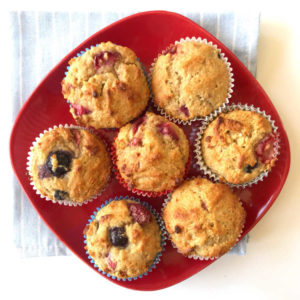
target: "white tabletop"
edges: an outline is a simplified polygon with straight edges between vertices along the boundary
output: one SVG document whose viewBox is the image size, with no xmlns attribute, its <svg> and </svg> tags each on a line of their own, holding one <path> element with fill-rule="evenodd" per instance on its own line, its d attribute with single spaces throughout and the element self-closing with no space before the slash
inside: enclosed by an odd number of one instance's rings
<svg viewBox="0 0 300 300">
<path fill-rule="evenodd" d="M 92 299 L 101 299 L 109 297 L 113 299 L 153 299 L 169 297 L 175 299 L 189 296 L 198 298 L 219 299 L 300 299 L 299 278 L 300 261 L 299 257 L 300 249 L 300 177 L 297 169 L 300 165 L 300 132 L 299 128 L 300 110 L 300 54 L 300 19 L 296 9 L 286 1 L 277 9 L 264 3 L 260 5 L 261 15 L 261 22 L 258 55 L 257 79 L 268 94 L 279 113 L 289 138 L 292 156 L 290 173 L 281 193 L 270 210 L 251 232 L 246 256 L 226 255 L 199 273 L 179 284 L 163 290 L 152 292 L 137 292 L 120 287 L 103 278 L 75 257 L 20 258 L 13 247 L 11 223 L 12 201 L 11 189 L 7 189 L 11 183 L 11 166 L 8 157 L 7 146 L 11 128 L 6 124 L 11 124 L 11 113 L 5 110 L 6 86 L 13 83 L 9 81 L 9 71 L 5 66 L 5 42 L 1 47 L 2 72 L 0 72 L 2 91 L 2 121 L 3 135 L 1 169 L 1 178 L 2 203 L 0 219 L 1 237 L 2 235 L 0 272 L 2 279 L 0 299 Z M 31 1 L 27 6 L 19 1 L 11 1 L 9 9 L 26 9 L 43 8 Z M 59 7 L 59 1 L 52 1 L 53 9 L 67 8 L 64 3 Z M 92 1 L 87 5 L 99 5 L 103 5 L 104 1 Z M 156 6 L 155 8 L 181 11 L 177 8 Z M 253 7 L 261 1 L 252 1 Z M 202 5 L 198 4 L 194 8 L 200 10 Z M 1 11 L 0 19 L 4 20 L 5 16 Z M 50 9 L 48 1 L 44 9 Z M 153 9 L 153 5 L 144 9 Z M 226 1 L 227 5 L 233 1 Z M 209 8 L 214 9 L 213 4 Z"/>
</svg>

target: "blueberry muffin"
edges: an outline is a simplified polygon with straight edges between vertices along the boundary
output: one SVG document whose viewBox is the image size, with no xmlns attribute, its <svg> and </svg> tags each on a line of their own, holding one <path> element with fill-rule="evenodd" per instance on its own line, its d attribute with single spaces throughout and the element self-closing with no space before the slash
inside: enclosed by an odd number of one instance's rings
<svg viewBox="0 0 300 300">
<path fill-rule="evenodd" d="M 84 230 L 86 244 L 85 248 L 98 267 L 103 271 L 119 278 L 128 278 L 138 276 L 148 271 L 161 249 L 161 232 L 158 224 L 153 214 L 143 205 L 137 201 L 125 199 L 114 200 L 99 210 L 94 219 L 88 224 Z"/>
<path fill-rule="evenodd" d="M 106 42 L 93 47 L 82 55 L 69 61 L 70 66 L 66 76 L 62 82 L 62 91 L 64 98 L 68 100 L 70 104 L 70 111 L 78 124 L 85 126 L 90 126 L 96 128 L 119 128 L 141 114 L 147 106 L 149 95 L 149 91 L 146 79 L 144 73 L 134 52 L 128 48 L 116 45 L 110 42 Z"/>
<path fill-rule="evenodd" d="M 116 161 L 116 165 L 121 176 L 129 189 L 136 189 L 144 191 L 161 192 L 171 190 L 183 180 L 189 156 L 189 143 L 182 129 L 175 124 L 156 114 L 148 112 L 133 123 L 128 124 L 120 129 L 119 133 L 115 141 Z"/>
<path fill-rule="evenodd" d="M 30 157 L 30 175 L 35 187 L 41 195 L 55 201 L 60 202 L 79 204 L 98 194 L 106 185 L 110 176 L 111 165 L 109 155 L 103 142 L 96 135 L 85 129 L 58 127 L 43 134 L 34 145 Z"/>
<path fill-rule="evenodd" d="M 220 106 L 225 103 L 228 95 L 231 84 L 230 77 L 230 71 L 223 59 L 223 57 L 218 50 L 211 45 L 195 41 L 185 41 L 177 44 L 161 55 L 160 55 L 155 63 L 152 74 L 152 89 L 154 97 L 154 102 L 169 115 L 177 119 L 186 121 L 199 117 L 203 117 L 209 114 Z"/>
<path fill-rule="evenodd" d="M 250 111 L 235 109 L 233 111 L 221 114 L 208 125 L 203 134 L 201 141 L 201 151 L 204 164 L 222 181 L 234 184 L 243 184 L 251 181 L 258 177 L 263 172 L 270 170 L 276 159 L 274 150 L 276 139 L 269 121 L 262 115 L 254 111 Z"/>
<path fill-rule="evenodd" d="M 218 257 L 230 250 L 235 244 L 242 231 L 245 220 L 245 212 L 236 195 L 230 189 L 227 185 L 219 183 L 213 183 L 206 179 L 198 177 L 192 180 L 185 181 L 182 185 L 175 189 L 171 196 L 170 200 L 166 205 L 163 211 L 163 217 L 167 231 L 172 242 L 183 255 L 191 257 L 210 258 Z"/>
</svg>

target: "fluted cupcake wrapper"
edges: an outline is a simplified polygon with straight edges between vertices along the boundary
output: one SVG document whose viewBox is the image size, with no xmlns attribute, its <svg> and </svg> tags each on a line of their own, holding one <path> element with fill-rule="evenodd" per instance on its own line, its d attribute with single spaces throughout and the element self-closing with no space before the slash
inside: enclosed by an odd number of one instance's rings
<svg viewBox="0 0 300 300">
<path fill-rule="evenodd" d="M 159 226 L 161 233 L 161 251 L 157 253 L 156 257 L 154 259 L 152 264 L 146 272 L 135 277 L 121 278 L 118 277 L 105 272 L 98 267 L 93 259 L 89 254 L 88 249 L 86 252 L 91 263 L 94 267 L 99 272 L 104 275 L 115 280 L 122 281 L 132 281 L 146 276 L 154 270 L 157 266 L 161 260 L 162 253 L 165 249 L 166 241 L 166 236 L 167 234 L 165 229 L 163 220 L 154 208 L 148 203 L 137 198 L 126 196 L 118 196 L 120 197 L 111 198 L 103 203 L 100 207 L 96 208 L 95 212 L 91 215 L 86 226 L 88 226 L 92 222 L 99 211 L 100 210 L 111 202 L 114 201 L 118 201 L 123 199 L 136 201 L 145 206 L 154 216 Z M 84 233 L 84 244 L 87 245 L 87 238 Z"/>
<path fill-rule="evenodd" d="M 82 206 L 83 204 L 87 204 L 95 199 L 103 193 L 103 192 L 107 187 L 111 181 L 112 177 L 111 171 L 109 177 L 109 178 L 106 184 L 97 194 L 82 202 L 77 202 L 69 200 L 61 200 L 53 199 L 41 194 L 41 193 L 36 187 L 32 179 L 32 175 L 30 166 L 31 166 L 32 155 L 32 151 L 35 146 L 39 141 L 45 133 L 49 132 L 57 128 L 79 129 L 86 130 L 87 130 L 98 136 L 104 144 L 107 150 L 108 155 L 110 156 L 110 151 L 109 150 L 108 144 L 104 137 L 102 136 L 97 132 L 89 128 L 84 127 L 71 124 L 72 125 L 66 124 L 64 125 L 60 124 L 49 128 L 41 133 L 35 139 L 33 142 L 27 157 L 26 170 L 27 170 L 30 177 L 30 184 L 35 192 L 39 196 L 47 201 L 51 201 L 53 203 L 57 203 L 61 205 L 70 206 Z M 110 161 L 111 161 L 111 157 L 110 157 Z"/>
<path fill-rule="evenodd" d="M 209 115 L 205 116 L 198 116 L 192 119 L 188 120 L 183 120 L 174 117 L 169 114 L 162 108 L 155 103 L 154 98 L 155 98 L 153 94 L 152 89 L 150 89 L 151 93 L 151 102 L 161 115 L 165 117 L 171 121 L 177 124 L 188 125 L 192 125 L 192 122 L 197 121 L 204 121 L 208 120 L 209 116 L 219 109 L 224 108 L 229 102 L 229 100 L 232 96 L 234 84 L 233 71 L 231 64 L 228 60 L 224 53 L 222 53 L 220 49 L 214 44 L 206 39 L 199 38 L 193 37 L 185 37 L 187 38 L 182 38 L 178 41 L 176 41 L 170 45 L 164 50 L 156 57 L 151 65 L 150 70 L 150 80 L 152 83 L 152 75 L 156 61 L 160 55 L 164 55 L 170 49 L 178 44 L 186 42 L 192 42 L 190 41 L 196 42 L 203 43 L 211 46 L 218 50 L 221 59 L 226 65 L 228 71 L 229 79 L 229 84 L 227 96 L 223 104 L 215 110 L 210 113 Z"/>
<path fill-rule="evenodd" d="M 222 113 L 230 112 L 236 109 L 241 110 L 249 111 L 253 111 L 258 113 L 266 118 L 269 122 L 272 127 L 273 132 L 275 136 L 276 140 L 274 143 L 274 164 L 277 159 L 280 153 L 280 139 L 278 131 L 278 127 L 276 126 L 274 121 L 272 120 L 270 115 L 267 115 L 265 111 L 260 110 L 260 108 L 255 107 L 252 105 L 237 103 L 239 104 L 233 104 L 229 106 L 223 107 L 225 108 L 220 108 L 208 117 L 199 129 L 195 143 L 195 147 L 194 154 L 195 152 L 198 167 L 213 181 L 220 181 L 220 177 L 209 168 L 205 163 L 202 155 L 201 146 L 201 142 L 204 132 L 208 125 Z M 224 181 L 224 183 L 228 185 L 233 188 L 233 187 L 238 188 L 244 188 L 252 186 L 253 184 L 257 184 L 259 181 L 263 181 L 264 178 L 267 177 L 271 169 L 263 172 L 259 174 L 259 176 L 248 182 L 241 184 L 235 184 Z"/>
<path fill-rule="evenodd" d="M 177 250 L 178 253 L 190 259 L 199 260 L 214 260 L 219 258 L 221 256 L 206 257 L 198 255 L 189 255 L 187 256 L 183 254 L 172 240 L 168 231 L 166 228 L 163 218 L 162 219 L 166 233 L 167 238 L 169 239 L 171 243 L 173 248 Z M 163 212 L 167 204 L 171 199 L 172 195 L 172 193 L 169 193 L 162 203 L 161 215 L 162 217 L 163 215 Z M 236 242 L 225 254 L 227 253 L 239 242 L 244 230 L 245 222 L 244 223 L 242 229 L 236 240 Z M 199 176 L 194 176 L 186 179 L 186 181 L 192 180 L 198 177 Z M 243 206 L 243 204 L 239 197 L 239 201 L 242 206 Z"/>
<path fill-rule="evenodd" d="M 113 171 L 119 183 L 125 188 L 131 192 L 140 196 L 147 197 L 158 197 L 169 194 L 173 190 L 165 190 L 161 192 L 147 191 L 142 190 L 134 188 L 131 188 L 126 182 L 121 175 L 117 166 L 117 158 L 116 149 L 112 143 L 111 148 L 111 156 L 113 164 Z M 188 173 L 191 164 L 192 156 L 190 141 L 186 135 L 189 145 L 189 155 L 188 160 L 185 167 L 185 171 L 183 179 L 184 180 Z M 116 140 L 117 136 L 113 139 Z"/>
<path fill-rule="evenodd" d="M 132 121 L 136 119 L 141 115 L 142 115 L 148 110 L 151 97 L 151 82 L 145 67 L 143 65 L 140 59 L 140 58 L 137 57 L 137 61 L 138 61 L 143 72 L 145 76 L 149 91 L 149 100 L 147 105 L 143 112 L 138 116 L 134 119 L 130 121 Z M 96 44 L 96 46 L 95 45 L 91 45 L 89 48 L 85 48 L 85 50 L 83 50 L 77 53 L 73 58 L 76 58 L 82 56 L 85 52 L 90 50 L 94 47 L 100 46 L 99 45 L 101 44 Z M 120 129 L 118 128 L 94 128 L 90 126 L 88 127 L 91 128 L 95 130 L 99 130 L 100 129 L 106 131 L 106 132 L 117 131 Z M 66 76 L 70 68 L 70 66 L 68 65 L 64 74 Z M 69 100 L 66 100 L 66 101 L 69 105 L 70 110 L 71 108 L 71 104 Z"/>
</svg>

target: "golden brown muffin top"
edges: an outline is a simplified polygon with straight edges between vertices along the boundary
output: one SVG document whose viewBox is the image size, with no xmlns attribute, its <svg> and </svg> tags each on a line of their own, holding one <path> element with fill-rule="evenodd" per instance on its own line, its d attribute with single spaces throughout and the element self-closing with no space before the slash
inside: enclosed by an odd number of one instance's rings
<svg viewBox="0 0 300 300">
<path fill-rule="evenodd" d="M 174 190 L 170 200 L 165 207 L 163 211 L 163 218 L 171 240 L 181 253 L 186 256 L 217 257 L 227 252 L 236 243 L 238 238 L 241 233 L 245 219 L 245 212 L 236 195 L 232 192 L 228 186 L 218 183 L 213 183 L 206 179 L 198 177 L 192 180 L 185 181 L 184 183 Z"/>
<path fill-rule="evenodd" d="M 30 165 L 30 172 L 35 186 L 42 195 L 54 200 L 65 200 L 80 203 L 99 193 L 106 185 L 110 176 L 110 172 L 111 165 L 109 155 L 103 142 L 96 135 L 85 129 L 59 127 L 46 132 L 38 141 L 33 148 Z"/>
<path fill-rule="evenodd" d="M 95 128 L 105 128 L 120 127 L 138 116 L 144 110 L 147 105 L 149 96 L 149 91 L 145 76 L 134 52 L 129 48 L 116 45 L 110 42 L 106 42 L 93 47 L 82 55 L 76 58 L 72 58 L 69 62 L 70 67 L 65 78 L 62 80 L 62 92 L 64 96 L 70 103 L 70 110 L 77 123 L 84 126 L 91 126 Z"/>
<path fill-rule="evenodd" d="M 219 50 L 208 44 L 192 41 L 179 43 L 172 48 L 164 55 L 160 55 L 155 63 L 152 75 L 152 87 L 155 103 L 173 117 L 183 120 L 189 120 L 198 117 L 204 117 L 223 104 L 226 100 L 229 90 L 230 81 L 229 72 L 225 63 L 222 59 Z"/>
<path fill-rule="evenodd" d="M 153 214 L 147 208 L 137 201 L 121 199 L 113 201 L 99 210 L 93 221 L 85 228 L 84 232 L 87 241 L 86 248 L 89 254 L 101 270 L 112 275 L 122 278 L 134 277 L 142 274 L 146 272 L 152 264 L 156 256 L 161 250 L 161 234 L 159 226 Z"/>
<path fill-rule="evenodd" d="M 182 181 L 185 173 L 185 170 L 189 155 L 189 143 L 182 129 L 175 124 L 156 114 L 148 112 L 145 115 L 136 121 L 121 128 L 115 142 L 116 153 L 117 159 L 116 163 L 121 176 L 130 188 L 133 188 L 146 191 L 160 192 L 172 189 Z"/>
<path fill-rule="evenodd" d="M 275 160 L 274 155 L 274 145 L 275 139 L 272 133 L 272 127 L 268 120 L 260 114 L 254 111 L 246 111 L 237 109 L 227 113 L 223 113 L 210 123 L 205 130 L 201 142 L 201 149 L 204 162 L 211 171 L 219 175 L 220 179 L 234 184 L 240 184 L 248 182 L 256 178 L 261 173 L 270 169 Z"/>
</svg>

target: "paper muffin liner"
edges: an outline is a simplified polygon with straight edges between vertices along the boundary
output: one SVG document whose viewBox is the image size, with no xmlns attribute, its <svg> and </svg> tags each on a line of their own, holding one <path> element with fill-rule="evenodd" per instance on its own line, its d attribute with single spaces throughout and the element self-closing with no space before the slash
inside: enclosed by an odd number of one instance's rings
<svg viewBox="0 0 300 300">
<path fill-rule="evenodd" d="M 166 190 L 159 192 L 140 190 L 141 189 L 132 188 L 128 185 L 121 175 L 117 166 L 117 158 L 116 149 L 114 145 L 114 143 L 112 143 L 111 148 L 111 155 L 113 166 L 113 171 L 115 174 L 116 178 L 121 185 L 125 188 L 131 192 L 140 196 L 147 197 L 158 197 L 169 194 L 175 187 L 171 190 Z M 182 181 L 185 179 L 188 173 L 191 164 L 192 158 L 192 154 L 190 142 L 189 138 L 186 136 L 187 140 L 189 144 L 189 153 L 188 160 L 185 166 L 184 176 L 183 177 Z M 114 141 L 115 141 L 118 136 L 119 135 L 115 136 Z"/>
<path fill-rule="evenodd" d="M 147 105 L 143 111 L 138 116 L 124 124 L 125 125 L 130 122 L 138 118 L 142 115 L 148 110 L 151 97 L 151 82 L 147 72 L 139 57 L 137 57 L 137 61 L 138 61 L 146 79 L 147 84 L 149 92 L 149 97 Z M 77 53 L 73 58 L 76 58 L 81 56 L 86 52 L 92 49 L 93 48 L 98 46 L 101 44 L 96 44 L 96 46 L 95 45 L 91 45 L 89 48 L 85 48 L 85 50 L 83 50 Z M 92 126 L 88 126 L 88 128 L 91 128 L 95 130 L 99 130 L 100 129 L 105 131 L 106 132 L 117 131 L 120 129 L 115 127 L 109 128 L 93 128 Z M 66 77 L 71 66 L 68 65 L 66 68 L 68 70 L 64 73 Z M 66 100 L 66 101 L 69 105 L 69 109 L 71 109 L 71 104 L 69 100 Z M 74 118 L 75 122 L 78 122 L 75 120 Z"/>
<path fill-rule="evenodd" d="M 205 257 L 198 255 L 189 255 L 187 256 L 183 254 L 172 240 L 170 235 L 166 227 L 163 217 L 163 212 L 166 206 L 171 199 L 172 195 L 172 193 L 169 193 L 165 199 L 163 200 L 161 212 L 161 218 L 164 225 L 165 230 L 167 239 L 169 239 L 173 248 L 180 254 L 190 259 L 199 260 L 215 260 L 222 256 L 219 256 Z M 239 242 L 242 235 L 244 231 L 245 222 L 245 220 L 241 230 L 241 231 L 238 236 L 234 245 L 225 253 L 222 255 L 229 253 L 234 246 Z M 194 176 L 186 179 L 185 181 L 189 181 L 201 176 Z M 244 208 L 244 206 L 242 202 L 239 197 L 239 202 Z"/>
<path fill-rule="evenodd" d="M 88 250 L 85 251 L 88 256 L 88 258 L 91 263 L 100 273 L 110 278 L 114 279 L 118 281 L 130 281 L 145 277 L 155 269 L 161 260 L 162 253 L 165 249 L 166 241 L 166 234 L 167 234 L 165 229 L 163 220 L 154 208 L 148 203 L 141 200 L 137 198 L 126 196 L 121 196 L 119 197 L 111 198 L 103 203 L 100 207 L 96 208 L 95 212 L 91 215 L 86 226 L 88 226 L 94 219 L 97 214 L 103 207 L 107 205 L 113 201 L 118 201 L 123 199 L 136 201 L 145 206 L 152 214 L 155 218 L 159 226 L 161 233 L 161 251 L 157 253 L 156 257 L 154 259 L 152 264 L 147 271 L 139 275 L 134 277 L 122 278 L 112 275 L 100 269 L 93 259 L 89 254 Z M 84 244 L 87 245 L 87 238 L 84 233 Z"/>
<path fill-rule="evenodd" d="M 237 103 L 239 104 L 233 104 L 224 108 L 220 108 L 208 117 L 199 129 L 195 143 L 195 148 L 194 152 L 196 157 L 197 163 L 198 168 L 206 174 L 212 181 L 220 181 L 220 177 L 209 168 L 205 163 L 202 155 L 201 146 L 201 141 L 205 130 L 210 123 L 218 117 L 221 113 L 225 113 L 230 112 L 236 109 L 240 110 L 249 111 L 253 111 L 260 114 L 268 120 L 272 128 L 272 131 L 275 136 L 274 149 L 274 164 L 276 161 L 280 153 L 280 139 L 277 127 L 269 114 L 268 116 L 265 111 L 260 110 L 260 108 L 245 104 Z M 222 182 L 228 185 L 233 188 L 246 188 L 258 183 L 259 181 L 263 181 L 264 178 L 267 177 L 272 167 L 270 169 L 261 173 L 254 179 L 248 182 L 240 184 L 236 184 L 230 183 L 225 180 Z"/>
<path fill-rule="evenodd" d="M 218 50 L 221 59 L 226 65 L 228 73 L 229 79 L 229 84 L 227 96 L 223 104 L 206 116 L 198 116 L 192 119 L 188 120 L 183 120 L 174 117 L 167 113 L 162 107 L 158 106 L 155 102 L 153 93 L 151 88 L 151 101 L 153 105 L 161 115 L 165 117 L 171 121 L 177 124 L 187 125 L 191 125 L 195 121 L 205 121 L 209 119 L 209 116 L 219 109 L 224 108 L 229 102 L 229 100 L 232 96 L 234 84 L 233 70 L 230 63 L 225 55 L 218 46 L 214 44 L 210 41 L 207 41 L 207 39 L 203 39 L 199 37 L 198 38 L 194 37 L 185 37 L 187 38 L 182 38 L 178 41 L 176 41 L 170 45 L 157 56 L 152 63 L 150 69 L 150 80 L 152 83 L 152 75 L 156 61 L 160 55 L 164 55 L 166 53 L 171 49 L 178 44 L 186 42 L 194 42 L 203 43 L 209 45 Z"/>
<path fill-rule="evenodd" d="M 61 205 L 70 206 L 82 206 L 83 204 L 87 204 L 95 199 L 102 194 L 104 190 L 106 190 L 107 187 L 111 181 L 112 177 L 112 172 L 110 171 L 109 179 L 108 179 L 106 184 L 97 194 L 82 202 L 77 202 L 69 200 L 62 200 L 52 199 L 46 196 L 42 195 L 35 185 L 32 179 L 33 178 L 30 167 L 33 153 L 32 151 L 35 146 L 39 141 L 45 133 L 49 132 L 57 128 L 78 129 L 87 130 L 99 137 L 104 144 L 106 148 L 107 152 L 109 156 L 110 162 L 112 161 L 111 158 L 109 149 L 108 144 L 105 138 L 97 132 L 94 131 L 89 128 L 84 127 L 71 124 L 72 125 L 66 124 L 64 125 L 60 124 L 49 128 L 41 133 L 40 133 L 38 137 L 36 137 L 32 144 L 28 153 L 26 166 L 27 164 L 26 170 L 27 170 L 30 177 L 30 184 L 35 192 L 39 196 L 47 201 L 51 201 L 53 203 L 57 203 Z"/>
</svg>

